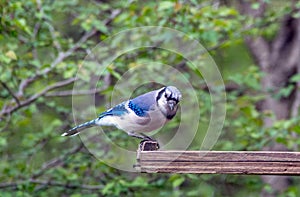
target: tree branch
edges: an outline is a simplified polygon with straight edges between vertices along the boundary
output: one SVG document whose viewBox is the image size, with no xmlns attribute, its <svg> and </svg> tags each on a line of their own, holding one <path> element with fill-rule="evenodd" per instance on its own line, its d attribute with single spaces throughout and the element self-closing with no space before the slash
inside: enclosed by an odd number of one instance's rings
<svg viewBox="0 0 300 197">
<path fill-rule="evenodd" d="M 245 41 L 247 45 L 250 49 L 254 58 L 257 63 L 264 71 L 268 69 L 269 65 L 270 65 L 269 62 L 270 51 L 268 42 L 261 36 L 255 37 L 251 37 L 247 36 L 245 39 Z"/>
<path fill-rule="evenodd" d="M 53 42 L 54 45 L 58 52 L 62 52 L 62 48 L 58 40 L 57 39 L 56 35 L 55 34 L 55 30 L 53 26 L 52 27 L 51 23 L 47 22 L 46 24 L 48 25 L 49 32 L 50 32 Z"/>
<path fill-rule="evenodd" d="M 62 97 L 71 96 L 75 96 L 90 95 L 98 93 L 104 90 L 103 88 L 97 88 L 99 89 L 83 90 L 75 91 L 71 90 L 59 91 L 54 92 L 50 92 L 45 95 L 47 97 Z"/>
<path fill-rule="evenodd" d="M 85 33 L 78 42 L 74 44 L 74 46 L 69 49 L 65 52 L 59 52 L 57 57 L 55 59 L 50 65 L 50 67 L 46 68 L 43 70 L 38 72 L 35 76 L 27 78 L 20 83 L 19 88 L 18 95 L 23 95 L 24 93 L 24 89 L 31 83 L 41 76 L 48 74 L 56 65 L 60 63 L 65 59 L 71 55 L 76 50 L 85 42 L 92 36 L 96 33 L 96 30 L 94 28 L 92 31 L 88 32 Z"/>
<path fill-rule="evenodd" d="M 49 86 L 48 86 L 44 89 L 38 93 L 35 94 L 28 98 L 27 100 L 20 102 L 20 104 L 16 106 L 8 107 L 1 112 L 0 117 L 3 116 L 10 114 L 24 107 L 29 105 L 35 101 L 40 97 L 44 96 L 48 91 L 71 84 L 72 83 L 78 79 L 75 78 L 71 78 L 69 79 L 55 83 Z"/>
<path fill-rule="evenodd" d="M 274 39 L 272 43 L 272 47 L 271 60 L 274 60 L 270 63 L 273 65 L 280 65 L 276 67 L 279 67 L 283 68 L 287 70 L 292 70 L 299 61 L 300 47 L 299 48 L 300 34 L 300 19 L 298 18 L 294 18 L 293 16 L 287 15 L 289 16 L 285 16 L 281 24 L 279 31 Z M 281 65 L 285 64 L 284 65 L 286 66 L 279 66 Z M 300 12 L 300 9 L 298 9 L 298 12 Z M 282 60 L 284 61 L 279 61 Z"/>
<path fill-rule="evenodd" d="M 7 84 L 3 82 L 0 80 L 1 85 L 5 88 L 14 99 L 16 101 L 17 105 L 20 105 L 20 102 L 18 98 L 14 93 L 7 85 Z"/>
<path fill-rule="evenodd" d="M 41 169 L 37 172 L 33 174 L 29 180 L 25 180 L 14 182 L 0 183 L 0 189 L 3 188 L 16 188 L 20 185 L 29 183 L 36 184 L 44 186 L 52 186 L 63 187 L 67 189 L 75 189 L 77 188 L 89 190 L 95 190 L 102 189 L 104 185 L 96 185 L 76 184 L 70 184 L 69 182 L 65 183 L 49 180 L 35 179 L 38 177 L 44 174 L 49 169 L 59 165 L 63 164 L 67 157 L 79 151 L 84 147 L 83 143 L 78 144 L 80 145 L 74 147 L 69 151 L 64 154 L 63 155 L 53 159 L 43 165 Z"/>
<path fill-rule="evenodd" d="M 99 92 L 103 91 L 108 88 L 111 82 L 111 78 L 110 74 L 108 74 L 104 76 L 103 80 L 102 80 L 104 85 L 100 88 L 96 89 L 84 90 L 80 90 L 76 91 L 72 90 L 68 90 L 52 92 L 49 92 L 44 96 L 49 97 L 58 97 L 73 96 L 88 95 L 95 94 Z"/>
<path fill-rule="evenodd" d="M 266 39 L 261 36 L 251 37 L 252 36 L 248 36 L 244 39 L 247 45 L 250 49 L 253 56 L 259 66 L 264 70 L 268 69 L 269 65 L 270 49 L 269 43 L 266 40 Z M 245 15 L 247 15 L 255 18 L 262 17 L 264 14 L 266 7 L 266 2 L 262 0 L 259 1 L 260 5 L 258 9 L 253 9 L 252 7 L 252 3 L 254 2 L 243 0 L 241 0 L 239 4 L 240 6 L 240 11 Z"/>
<path fill-rule="evenodd" d="M 30 183 L 35 184 L 46 186 L 53 186 L 62 187 L 68 189 L 74 189 L 78 188 L 88 190 L 98 190 L 103 188 L 103 185 L 92 185 L 80 184 L 76 184 L 64 183 L 55 181 L 47 180 L 33 179 L 31 179 L 27 181 L 26 180 L 22 181 L 5 183 L 0 183 L 0 189 L 3 188 L 16 188 L 20 185 L 26 184 Z"/>
<path fill-rule="evenodd" d="M 36 41 L 36 38 L 41 26 L 41 22 L 39 19 L 38 21 L 34 26 L 32 37 L 32 40 Z M 43 14 L 43 9 L 41 4 L 41 0 L 36 0 L 37 6 L 37 12 L 40 12 L 38 13 Z M 37 47 L 33 46 L 32 52 L 34 59 L 38 59 L 38 56 Z"/>
<path fill-rule="evenodd" d="M 36 180 L 32 179 L 34 180 L 30 180 L 30 183 L 38 184 L 48 186 L 54 186 L 63 187 L 69 189 L 75 189 L 77 188 L 89 190 L 98 190 L 103 188 L 103 185 L 92 185 L 80 184 L 76 184 L 64 183 L 48 180 Z"/>
<path fill-rule="evenodd" d="M 60 50 L 58 50 L 59 52 L 57 56 L 50 65 L 50 67 L 38 72 L 35 76 L 27 78 L 20 83 L 18 93 L 17 95 L 24 95 L 24 91 L 27 86 L 38 78 L 49 73 L 55 66 L 71 55 L 72 55 L 75 50 L 76 50 L 91 37 L 97 33 L 97 29 L 93 29 L 89 32 L 87 32 L 72 46 L 74 47 L 69 48 L 67 51 L 63 52 Z M 110 24 L 113 20 L 115 18 L 121 13 L 121 9 L 115 9 L 117 10 L 113 10 L 110 17 L 104 21 L 105 26 L 106 25 Z M 56 39 L 55 35 L 53 34 L 54 29 L 52 29 L 50 24 L 48 24 L 49 30 L 51 34 L 51 36 L 55 38 Z M 57 49 L 61 48 L 58 42 L 54 43 Z"/>
<path fill-rule="evenodd" d="M 69 156 L 79 151 L 84 147 L 83 143 L 78 144 L 80 145 L 74 147 L 66 153 L 58 157 L 51 160 L 44 164 L 43 165 L 38 171 L 31 176 L 31 179 L 34 179 L 40 176 L 46 172 L 49 169 L 62 164 L 68 156 Z"/>
<path fill-rule="evenodd" d="M 294 101 L 291 108 L 291 116 L 292 118 L 296 118 L 299 114 L 298 112 L 300 108 L 300 81 L 298 81 L 295 86 L 296 86 L 295 89 L 296 92 L 294 93 L 296 94 L 294 100 Z M 300 70 L 300 63 L 298 63 L 298 67 Z M 298 73 L 300 73 L 299 70 Z"/>
</svg>

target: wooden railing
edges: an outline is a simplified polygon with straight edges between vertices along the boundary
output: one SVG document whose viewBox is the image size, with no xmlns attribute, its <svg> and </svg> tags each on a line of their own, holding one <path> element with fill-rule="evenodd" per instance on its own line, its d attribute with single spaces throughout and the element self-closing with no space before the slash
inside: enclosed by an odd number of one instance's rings
<svg viewBox="0 0 300 197">
<path fill-rule="evenodd" d="M 143 149 L 139 149 L 137 155 L 137 163 L 135 167 L 137 171 L 149 173 L 191 173 L 214 174 L 254 174 L 277 175 L 300 175 L 300 152 L 280 152 L 258 151 L 160 151 L 156 150 L 152 151 L 146 151 Z"/>
</svg>

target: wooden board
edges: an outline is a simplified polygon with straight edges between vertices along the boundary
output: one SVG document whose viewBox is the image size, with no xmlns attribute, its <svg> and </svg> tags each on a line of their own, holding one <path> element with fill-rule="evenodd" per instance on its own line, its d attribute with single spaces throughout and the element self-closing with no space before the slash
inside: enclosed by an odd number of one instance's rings
<svg viewBox="0 0 300 197">
<path fill-rule="evenodd" d="M 194 173 L 217 174 L 250 174 L 283 175 L 300 175 L 300 152 L 279 152 L 257 151 L 138 151 L 137 158 L 137 164 L 135 167 L 139 172 L 154 173 Z"/>
</svg>

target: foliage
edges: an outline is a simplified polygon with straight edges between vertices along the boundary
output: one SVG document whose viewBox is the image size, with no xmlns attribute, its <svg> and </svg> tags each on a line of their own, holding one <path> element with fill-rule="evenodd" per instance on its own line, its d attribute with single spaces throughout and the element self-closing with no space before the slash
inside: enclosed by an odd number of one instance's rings
<svg viewBox="0 0 300 197">
<path fill-rule="evenodd" d="M 267 11 L 265 18 L 254 19 L 241 15 L 234 4 L 222 4 L 212 1 L 191 1 L 187 4 L 177 1 L 144 2 L 128 1 L 91 1 L 74 0 L 66 1 L 15 0 L 0 2 L 0 87 L 0 154 L 2 155 L 0 164 L 1 196 L 69 196 L 73 197 L 88 196 L 187 196 L 257 196 L 262 188 L 267 188 L 257 176 L 230 176 L 216 175 L 144 174 L 123 172 L 112 168 L 97 160 L 85 149 L 78 138 L 60 138 L 62 131 L 73 125 L 72 115 L 72 85 L 77 71 L 87 53 L 99 42 L 120 31 L 135 27 L 156 25 L 170 27 L 184 32 L 203 43 L 218 63 L 224 77 L 226 85 L 238 85 L 232 90 L 227 92 L 227 116 L 222 134 L 214 149 L 219 150 L 260 150 L 274 139 L 292 150 L 298 150 L 300 142 L 294 135 L 300 133 L 299 117 L 278 121 L 269 128 L 263 128 L 263 122 L 266 117 L 274 118 L 272 112 L 259 112 L 259 103 L 269 94 L 261 89 L 260 80 L 264 73 L 250 60 L 239 60 L 240 55 L 246 53 L 242 40 L 247 35 L 262 35 L 272 39 L 279 26 L 280 19 L 292 9 L 288 3 L 268 1 L 272 8 Z M 211 110 L 210 96 L 203 86 L 205 82 L 201 76 L 187 64 L 183 66 L 180 64 L 185 58 L 160 49 L 140 49 L 118 57 L 105 73 L 97 74 L 93 67 L 86 69 L 82 85 L 85 86 L 96 77 L 100 77 L 99 91 L 95 94 L 97 110 L 105 110 L 104 101 L 108 101 L 114 85 L 125 72 L 143 62 L 152 61 L 173 65 L 188 78 L 197 91 L 201 115 L 199 131 L 189 149 L 199 149 L 204 134 L 200 132 L 207 127 Z M 123 147 L 135 147 L 139 142 L 128 138 L 123 132 L 112 132 L 110 137 Z M 299 74 L 292 77 L 290 85 L 280 90 L 274 97 L 278 99 L 289 96 L 299 79 Z M 299 179 L 291 178 L 294 182 L 282 196 L 300 196 Z M 147 84 L 136 90 L 137 95 L 149 89 L 157 88 L 158 84 Z M 171 131 L 179 123 L 178 119 L 167 125 L 166 130 Z M 231 49 L 234 51 L 230 57 L 222 56 Z M 161 69 L 149 65 L 148 70 Z M 121 44 L 124 40 L 116 40 L 115 45 Z M 258 9 L 260 4 L 254 3 L 253 8 Z M 82 111 L 83 120 L 89 119 Z"/>
</svg>

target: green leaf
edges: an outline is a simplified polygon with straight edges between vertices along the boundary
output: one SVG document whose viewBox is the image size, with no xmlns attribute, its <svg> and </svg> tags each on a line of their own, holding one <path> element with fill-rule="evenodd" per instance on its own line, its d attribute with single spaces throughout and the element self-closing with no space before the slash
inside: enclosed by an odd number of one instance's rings
<svg viewBox="0 0 300 197">
<path fill-rule="evenodd" d="M 103 196 L 104 195 L 107 195 L 111 193 L 110 190 L 111 190 L 115 187 L 115 183 L 113 182 L 109 182 L 111 183 L 106 184 L 102 191 Z"/>
<path fill-rule="evenodd" d="M 294 86 L 295 85 L 291 84 L 286 87 L 280 89 L 278 93 L 274 95 L 275 100 L 276 99 L 285 98 L 289 96 L 292 92 L 294 90 Z"/>
<path fill-rule="evenodd" d="M 300 74 L 296 74 L 294 75 L 290 78 L 290 82 L 295 82 L 295 83 L 300 81 Z"/>
<path fill-rule="evenodd" d="M 260 5 L 260 3 L 253 3 L 251 6 L 251 8 L 256 10 L 259 9 Z"/>
<path fill-rule="evenodd" d="M 161 1 L 158 6 L 158 11 L 162 11 L 167 9 L 174 8 L 174 3 L 170 1 Z"/>
<path fill-rule="evenodd" d="M 175 188 L 181 185 L 185 180 L 185 178 L 184 177 L 180 177 L 176 179 L 172 182 L 173 189 L 174 188 Z"/>
<path fill-rule="evenodd" d="M 5 53 L 5 55 L 9 58 L 13 60 L 17 60 L 17 57 L 14 51 L 11 50 Z"/>
<path fill-rule="evenodd" d="M 103 33 L 107 34 L 108 32 L 109 34 L 107 26 L 101 21 L 99 20 L 95 20 L 94 19 L 93 24 L 95 28 Z"/>
<path fill-rule="evenodd" d="M 0 62 L 6 63 L 6 64 L 10 63 L 12 59 L 4 54 L 0 54 Z"/>
<path fill-rule="evenodd" d="M 73 194 L 69 197 L 82 197 L 82 195 L 80 194 Z"/>
<path fill-rule="evenodd" d="M 79 178 L 77 174 L 75 173 L 73 173 L 67 176 L 67 178 L 68 180 L 73 181 L 78 179 Z"/>
<path fill-rule="evenodd" d="M 3 147 L 7 145 L 7 139 L 3 137 L 0 137 L 0 147 Z"/>
</svg>

